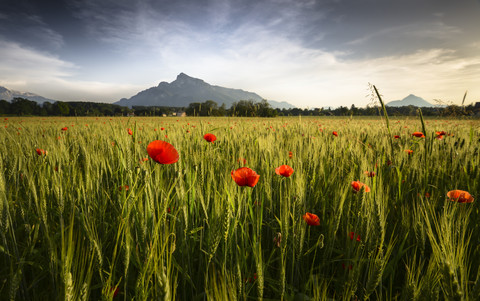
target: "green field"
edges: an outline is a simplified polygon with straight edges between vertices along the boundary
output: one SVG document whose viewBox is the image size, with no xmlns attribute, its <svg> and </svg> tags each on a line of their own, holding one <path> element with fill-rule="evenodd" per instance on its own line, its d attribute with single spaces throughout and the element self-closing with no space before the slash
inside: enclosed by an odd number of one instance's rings
<svg viewBox="0 0 480 301">
<path fill-rule="evenodd" d="M 362 118 L 149 118 L 31 118 L 1 118 L 0 140 L 0 300 L 367 300 L 480 300 L 480 215 L 477 204 L 480 185 L 480 120 L 432 119 L 422 123 L 420 118 L 389 119 L 389 129 L 382 117 Z M 156 163 L 147 155 L 147 145 L 154 140 L 163 140 L 172 144 L 179 153 L 179 162 L 166 165 Z M 254 187 L 238 186 L 231 176 L 231 171 L 246 166 L 261 176 Z M 467 191 L 477 200 L 471 203 L 460 203 L 447 198 L 447 192 L 457 189 Z M 290 177 L 276 175 L 275 168 L 287 164 L 295 170 Z M 319 216 L 319 226 L 311 226 L 302 218 L 307 212 Z M 371 188 L 355 192 L 351 184 L 358 180 Z M 213 133 L 218 139 L 211 144 L 202 137 L 207 133 Z M 425 138 L 411 136 L 415 131 L 424 132 Z M 446 131 L 441 140 L 436 138 L 436 131 Z"/>
</svg>

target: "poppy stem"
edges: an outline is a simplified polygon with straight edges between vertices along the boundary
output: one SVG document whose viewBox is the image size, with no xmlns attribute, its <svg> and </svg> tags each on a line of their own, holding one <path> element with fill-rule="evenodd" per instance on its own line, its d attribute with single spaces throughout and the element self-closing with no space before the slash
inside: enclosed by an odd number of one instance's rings
<svg viewBox="0 0 480 301">
<path fill-rule="evenodd" d="M 288 215 L 286 212 L 286 201 L 283 197 L 283 190 L 284 190 L 283 186 L 284 182 L 281 178 L 278 188 L 278 195 L 279 201 L 277 202 L 279 211 L 279 218 L 277 218 L 280 228 L 281 237 L 280 244 L 280 299 L 282 300 L 284 299 L 286 284 L 286 263 L 287 243 L 288 237 L 287 222 L 284 217 Z"/>
<path fill-rule="evenodd" d="M 425 177 L 425 182 L 428 186 L 428 173 L 429 175 L 428 168 L 428 158 L 427 158 L 429 151 L 428 136 L 426 130 L 425 122 L 423 116 L 422 111 L 419 107 L 418 110 L 418 111 L 422 126 L 422 130 L 424 134 L 425 149 L 424 154 L 424 163 L 425 173 L 424 171 Z"/>
<path fill-rule="evenodd" d="M 135 120 L 134 125 L 134 132 L 132 136 L 133 144 L 134 154 L 133 158 L 137 159 L 136 154 L 136 141 L 137 125 Z"/>
</svg>

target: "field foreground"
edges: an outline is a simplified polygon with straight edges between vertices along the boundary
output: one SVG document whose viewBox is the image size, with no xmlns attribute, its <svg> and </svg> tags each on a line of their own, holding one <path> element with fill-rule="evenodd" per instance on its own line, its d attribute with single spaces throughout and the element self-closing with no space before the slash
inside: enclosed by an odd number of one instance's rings
<svg viewBox="0 0 480 301">
<path fill-rule="evenodd" d="M 95 118 L 2 118 L 0 147 L 0 300 L 367 300 L 480 300 L 480 217 L 477 204 L 480 185 L 480 120 L 448 120 L 390 119 L 390 132 L 381 117 L 368 119 L 312 118 Z M 178 153 L 178 159 L 157 163 L 167 150 L 155 150 L 158 157 L 149 157 L 146 146 L 154 140 L 167 141 Z M 243 178 L 243 166 L 255 172 Z"/>
</svg>

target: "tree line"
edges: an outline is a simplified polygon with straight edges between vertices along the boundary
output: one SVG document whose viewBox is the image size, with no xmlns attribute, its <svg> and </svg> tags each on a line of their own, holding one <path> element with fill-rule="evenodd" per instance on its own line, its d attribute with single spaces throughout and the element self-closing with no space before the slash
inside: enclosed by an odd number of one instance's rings
<svg viewBox="0 0 480 301">
<path fill-rule="evenodd" d="M 383 115 L 381 107 L 377 105 L 369 106 L 362 108 L 358 108 L 353 105 L 350 108 L 343 106 L 333 109 L 329 108 L 323 109 L 325 108 L 301 109 L 300 108 L 284 109 L 278 110 L 278 115 L 281 116 L 359 116 L 368 116 Z M 480 102 L 466 106 L 449 105 L 436 107 L 421 107 L 422 113 L 425 116 L 451 117 L 466 116 L 480 116 Z M 389 116 L 416 116 L 418 107 L 410 105 L 409 106 L 395 107 L 386 106 L 386 111 Z"/>
<path fill-rule="evenodd" d="M 263 100 L 259 102 L 255 102 L 252 100 L 242 100 L 233 103 L 229 109 L 226 108 L 225 104 L 223 104 L 219 107 L 217 103 L 211 100 L 201 103 L 197 102 L 191 103 L 185 111 L 188 116 L 232 116 L 255 117 L 274 117 L 278 115 L 278 111 L 270 106 L 267 100 Z"/>
<path fill-rule="evenodd" d="M 144 116 L 170 116 L 174 113 L 180 113 L 185 112 L 187 116 L 222 116 L 255 117 L 298 116 L 370 116 L 382 114 L 378 106 L 368 106 L 364 108 L 358 108 L 353 105 L 349 108 L 342 106 L 334 109 L 330 108 L 312 108 L 302 109 L 298 108 L 280 109 L 273 109 L 266 99 L 259 102 L 251 100 L 241 100 L 233 103 L 230 108 L 226 108 L 225 104 L 219 105 L 214 101 L 196 102 L 190 103 L 188 107 L 139 106 L 134 106 L 130 108 L 113 104 L 86 102 L 66 102 L 58 101 L 54 103 L 46 102 L 41 105 L 34 101 L 22 98 L 14 98 L 11 102 L 4 100 L 0 100 L 0 115 L 35 116 L 125 116 L 129 115 Z M 423 116 L 480 116 L 480 102 L 466 106 L 449 105 L 441 107 L 422 107 Z M 415 116 L 418 108 L 414 106 L 394 107 L 386 106 L 387 114 L 391 116 Z"/>
<path fill-rule="evenodd" d="M 41 105 L 34 101 L 23 98 L 15 98 L 10 102 L 4 100 L 0 100 L 0 115 L 33 116 L 105 116 L 126 115 L 129 113 L 133 112 L 131 109 L 117 105 L 101 103 L 81 102 L 66 102 L 58 101 L 54 103 L 46 102 Z"/>
</svg>

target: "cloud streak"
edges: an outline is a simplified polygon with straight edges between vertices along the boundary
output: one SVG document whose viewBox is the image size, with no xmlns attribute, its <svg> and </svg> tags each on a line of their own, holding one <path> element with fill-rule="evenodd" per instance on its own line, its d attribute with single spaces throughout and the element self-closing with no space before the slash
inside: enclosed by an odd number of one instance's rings
<svg viewBox="0 0 480 301">
<path fill-rule="evenodd" d="M 47 53 L 43 53 L 23 46 L 18 43 L 0 40 L 0 74 L 8 74 L 8 78 L 25 78 L 25 74 L 30 74 L 29 78 L 54 77 L 63 77 L 71 75 L 70 70 L 76 67 L 71 63 L 63 61 L 54 56 Z"/>
<path fill-rule="evenodd" d="M 79 81 L 72 78 L 79 67 L 70 62 L 64 61 L 53 55 L 33 49 L 27 48 L 17 43 L 0 40 L 0 85 L 16 90 L 33 92 L 49 98 L 68 101 L 89 100 L 108 102 L 136 93 L 143 86 L 91 81 Z"/>
<path fill-rule="evenodd" d="M 47 50 L 58 50 L 65 44 L 62 36 L 54 30 L 49 27 L 44 21 L 41 16 L 34 14 L 30 14 L 26 12 L 18 12 L 8 15 L 4 14 L 0 14 L 0 36 L 8 36 L 11 41 L 21 43 L 27 40 L 30 45 Z"/>
</svg>

